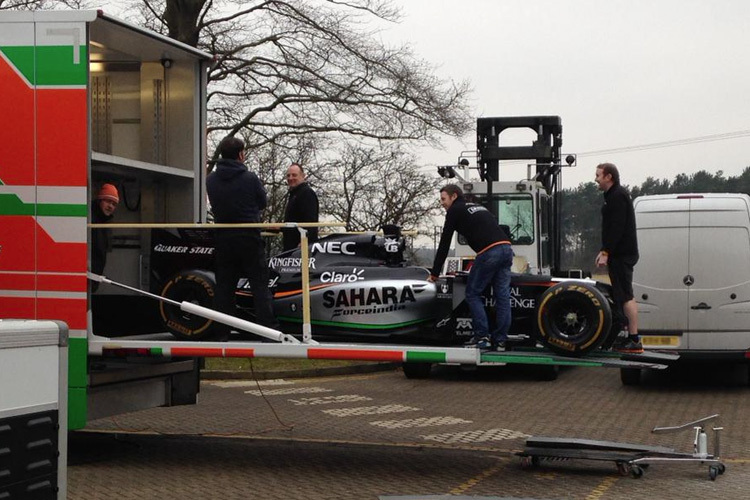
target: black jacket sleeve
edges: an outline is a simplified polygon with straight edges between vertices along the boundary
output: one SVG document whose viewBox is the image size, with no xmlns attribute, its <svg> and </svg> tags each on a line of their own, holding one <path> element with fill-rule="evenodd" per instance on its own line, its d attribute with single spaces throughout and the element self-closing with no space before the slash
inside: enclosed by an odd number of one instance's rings
<svg viewBox="0 0 750 500">
<path fill-rule="evenodd" d="M 439 276 L 444 263 L 449 251 L 451 242 L 456 228 L 456 219 L 457 211 L 448 209 L 440 241 L 434 261 L 431 273 L 432 276 Z"/>
</svg>

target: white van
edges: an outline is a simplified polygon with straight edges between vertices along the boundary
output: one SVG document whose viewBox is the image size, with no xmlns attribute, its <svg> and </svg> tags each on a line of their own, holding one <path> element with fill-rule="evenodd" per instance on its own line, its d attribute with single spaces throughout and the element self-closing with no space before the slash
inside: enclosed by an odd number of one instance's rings
<svg viewBox="0 0 750 500">
<path fill-rule="evenodd" d="M 683 359 L 722 359 L 746 362 L 750 357 L 750 197 L 745 194 L 712 193 L 641 196 L 634 201 L 640 257 L 634 273 L 634 293 L 639 312 L 639 330 L 645 348 L 671 349 L 679 351 Z M 623 382 L 637 383 L 641 373 L 623 371 Z"/>
</svg>

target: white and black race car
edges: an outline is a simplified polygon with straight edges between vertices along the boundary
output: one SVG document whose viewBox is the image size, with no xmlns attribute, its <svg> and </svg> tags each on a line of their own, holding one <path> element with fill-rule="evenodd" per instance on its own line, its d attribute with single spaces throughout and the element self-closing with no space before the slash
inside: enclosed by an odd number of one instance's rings
<svg viewBox="0 0 750 500">
<path fill-rule="evenodd" d="M 436 284 L 428 281 L 429 271 L 423 267 L 411 265 L 404 260 L 404 240 L 397 227 L 391 226 L 382 234 L 331 234 L 309 245 L 309 281 L 312 331 L 314 339 L 368 342 L 403 342 L 440 345 L 460 344 L 473 335 L 471 316 L 463 297 L 468 273 L 462 272 L 440 278 Z M 590 280 L 563 280 L 545 276 L 513 274 L 511 286 L 512 324 L 510 333 L 522 342 L 534 346 L 538 341 L 560 354 L 580 355 L 611 343 L 619 330 L 613 324 L 607 285 Z M 151 264 L 155 292 L 178 302 L 186 301 L 212 308 L 215 285 L 213 266 L 213 246 L 211 230 L 180 229 L 176 230 L 156 230 L 152 233 Z M 302 335 L 302 309 L 301 250 L 295 249 L 271 257 L 268 261 L 270 276 L 269 283 L 274 299 L 274 311 L 285 333 Z M 190 340 L 211 340 L 214 325 L 211 320 L 188 314 L 167 303 L 160 303 L 160 314 L 164 325 L 176 338 Z M 238 316 L 253 321 L 253 298 L 246 279 L 240 279 L 236 292 Z M 486 293 L 486 305 L 491 319 L 494 301 L 489 288 Z"/>
</svg>

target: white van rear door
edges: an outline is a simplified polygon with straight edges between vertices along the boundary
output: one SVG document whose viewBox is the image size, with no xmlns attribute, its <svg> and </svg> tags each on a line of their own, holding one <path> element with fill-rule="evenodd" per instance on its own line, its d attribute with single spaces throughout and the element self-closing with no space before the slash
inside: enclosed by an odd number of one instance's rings
<svg viewBox="0 0 750 500">
<path fill-rule="evenodd" d="M 688 289 L 683 282 L 683 278 L 688 274 L 689 228 L 689 199 L 640 198 L 635 201 L 636 219 L 640 259 L 634 270 L 634 297 L 638 303 L 639 317 L 639 330 L 649 334 L 643 337 L 644 343 L 653 347 L 665 347 L 686 348 L 686 338 L 679 336 L 688 329 Z"/>
<path fill-rule="evenodd" d="M 690 332 L 689 348 L 701 350 L 743 350 L 748 348 L 747 333 L 750 329 L 750 222 L 746 197 L 691 199 L 691 218 L 689 268 L 693 283 L 689 288 L 689 324 Z"/>
</svg>

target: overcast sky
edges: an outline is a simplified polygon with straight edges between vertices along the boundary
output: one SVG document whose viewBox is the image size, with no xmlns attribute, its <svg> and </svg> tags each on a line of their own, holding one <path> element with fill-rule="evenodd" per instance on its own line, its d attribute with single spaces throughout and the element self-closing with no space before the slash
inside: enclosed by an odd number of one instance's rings
<svg viewBox="0 0 750 500">
<path fill-rule="evenodd" d="M 440 76 L 470 79 L 474 90 L 472 104 L 475 116 L 560 115 L 563 123 L 564 153 L 579 153 L 578 167 L 564 171 L 563 185 L 568 188 L 593 179 L 595 164 L 608 160 L 618 164 L 624 184 L 640 184 L 649 176 L 672 179 L 679 173 L 723 170 L 726 175 L 738 175 L 750 161 L 750 0 L 394 0 L 403 10 L 403 21 L 382 35 L 388 43 L 411 42 L 417 54 L 438 66 Z M 742 137 L 641 151 L 586 155 L 590 152 L 717 135 L 739 132 Z M 421 150 L 424 163 L 445 164 L 455 162 L 461 149 L 475 149 L 471 135 L 462 143 L 446 140 L 446 151 Z M 520 175 L 508 170 L 509 179 Z"/>
</svg>

